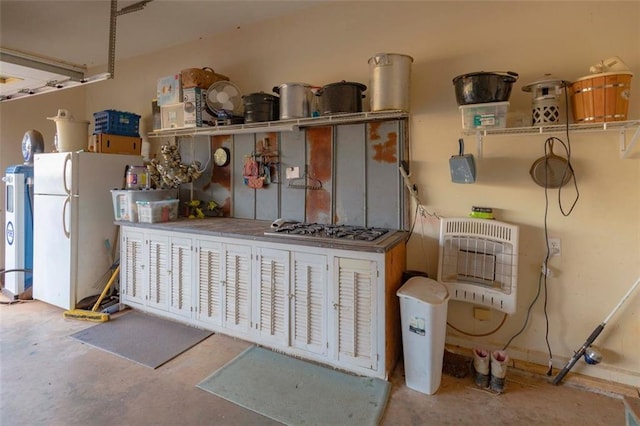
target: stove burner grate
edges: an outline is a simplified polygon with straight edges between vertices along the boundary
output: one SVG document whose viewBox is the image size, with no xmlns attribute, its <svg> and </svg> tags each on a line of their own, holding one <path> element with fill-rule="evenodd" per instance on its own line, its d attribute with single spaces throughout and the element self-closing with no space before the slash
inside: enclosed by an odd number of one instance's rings
<svg viewBox="0 0 640 426">
<path fill-rule="evenodd" d="M 347 225 L 338 225 L 311 223 L 303 223 L 296 222 L 292 223 L 287 223 L 264 233 L 268 235 L 295 236 L 325 241 L 330 240 L 337 240 L 347 242 L 360 242 L 364 243 L 369 242 L 377 242 L 384 237 L 393 234 L 393 230 L 382 228 L 367 227 Z"/>
</svg>

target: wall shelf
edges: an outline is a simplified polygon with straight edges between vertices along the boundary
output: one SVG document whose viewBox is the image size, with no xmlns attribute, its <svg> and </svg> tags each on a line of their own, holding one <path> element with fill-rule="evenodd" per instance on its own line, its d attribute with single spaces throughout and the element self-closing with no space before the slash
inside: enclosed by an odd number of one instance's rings
<svg viewBox="0 0 640 426">
<path fill-rule="evenodd" d="M 292 131 L 296 129 L 310 127 L 378 121 L 385 120 L 407 118 L 409 113 L 402 111 L 395 110 L 391 111 L 363 112 L 358 113 L 340 114 L 327 116 L 293 119 L 264 122 L 244 124 L 222 125 L 206 127 L 199 127 L 168 129 L 157 130 L 149 133 L 148 137 L 153 138 L 178 136 L 204 136 L 227 135 L 247 133 L 272 132 L 279 132 Z"/>
<path fill-rule="evenodd" d="M 621 158 L 626 158 L 636 144 L 640 136 L 640 120 L 632 120 L 628 121 L 608 122 L 602 123 L 580 124 L 569 124 L 568 129 L 571 132 L 588 132 L 619 131 L 619 136 L 620 154 Z M 482 156 L 483 140 L 485 136 L 502 135 L 529 135 L 540 134 L 561 133 L 566 131 L 568 127 L 562 123 L 557 125 L 552 125 L 525 127 L 508 128 L 498 129 L 466 129 L 462 131 L 463 135 L 475 135 L 477 144 L 477 154 L 480 159 Z M 636 130 L 627 144 L 627 131 Z"/>
</svg>

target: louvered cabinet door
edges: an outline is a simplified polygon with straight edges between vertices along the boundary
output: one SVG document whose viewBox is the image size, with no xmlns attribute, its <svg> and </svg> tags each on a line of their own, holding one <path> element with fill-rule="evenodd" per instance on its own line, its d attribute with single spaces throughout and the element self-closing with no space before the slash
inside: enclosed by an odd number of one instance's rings
<svg viewBox="0 0 640 426">
<path fill-rule="evenodd" d="M 192 264 L 192 239 L 184 238 L 171 237 L 170 244 L 171 261 L 170 270 L 170 311 L 185 317 L 190 317 L 192 308 L 192 279 L 193 275 Z"/>
<path fill-rule="evenodd" d="M 335 276 L 334 300 L 333 307 L 334 308 L 336 356 L 341 363 L 350 364 L 369 369 L 377 369 L 377 350 L 375 318 L 375 285 L 377 278 L 377 263 L 367 260 L 343 258 L 335 258 L 334 270 Z"/>
<path fill-rule="evenodd" d="M 223 251 L 221 243 L 211 241 L 201 240 L 196 243 L 197 258 L 196 267 L 198 283 L 197 292 L 197 297 L 196 318 L 200 321 L 218 326 L 222 325 L 222 265 Z"/>
<path fill-rule="evenodd" d="M 289 257 L 289 251 L 264 248 L 257 248 L 256 287 L 255 326 L 262 342 L 289 346 Z"/>
<path fill-rule="evenodd" d="M 144 236 L 142 232 L 123 230 L 121 240 L 121 250 L 120 293 L 120 297 L 121 303 L 141 306 L 145 304 L 146 287 L 145 286 L 145 266 L 144 243 Z"/>
<path fill-rule="evenodd" d="M 231 244 L 224 244 L 223 314 L 223 327 L 236 331 L 248 333 L 250 329 L 251 313 L 251 281 L 252 277 L 251 260 L 251 247 Z"/>
<path fill-rule="evenodd" d="M 292 254 L 293 270 L 292 274 L 291 325 L 291 345 L 295 347 L 312 353 L 326 355 L 327 349 L 327 273 L 328 265 L 326 256 L 314 254 L 294 252 Z"/>
<path fill-rule="evenodd" d="M 169 244 L 169 237 L 160 235 L 147 235 L 145 242 L 147 249 L 147 263 L 148 267 L 147 284 L 147 306 L 165 311 L 169 310 L 170 287 Z"/>
</svg>

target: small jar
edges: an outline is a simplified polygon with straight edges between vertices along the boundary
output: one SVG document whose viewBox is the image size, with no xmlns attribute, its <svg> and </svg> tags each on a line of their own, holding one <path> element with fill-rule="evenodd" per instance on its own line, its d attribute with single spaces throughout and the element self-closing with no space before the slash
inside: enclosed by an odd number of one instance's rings
<svg viewBox="0 0 640 426">
<path fill-rule="evenodd" d="M 144 166 L 128 166 L 126 177 L 126 188 L 135 190 L 140 189 L 149 189 L 150 187 L 149 170 Z"/>
</svg>

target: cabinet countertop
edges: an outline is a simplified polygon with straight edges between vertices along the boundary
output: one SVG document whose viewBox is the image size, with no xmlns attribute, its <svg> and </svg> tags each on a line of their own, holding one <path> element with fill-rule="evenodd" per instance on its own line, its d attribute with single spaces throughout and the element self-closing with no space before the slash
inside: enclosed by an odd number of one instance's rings
<svg viewBox="0 0 640 426">
<path fill-rule="evenodd" d="M 365 244 L 342 243 L 333 240 L 328 242 L 301 238 L 293 238 L 285 236 L 264 235 L 270 229 L 271 221 L 216 217 L 218 218 L 192 219 L 181 219 L 177 221 L 158 223 L 147 223 L 120 221 L 116 221 L 116 225 L 146 229 L 151 229 L 189 234 L 234 238 L 245 240 L 262 241 L 302 246 L 368 252 L 385 253 L 398 244 L 405 243 L 409 236 L 407 231 L 398 231 L 389 237 L 384 239 L 378 244 Z"/>
</svg>

